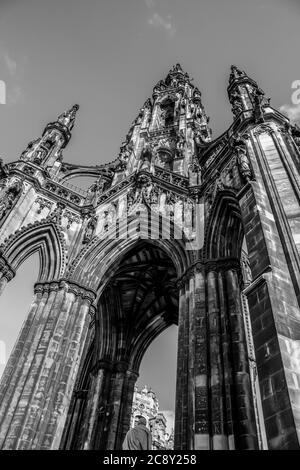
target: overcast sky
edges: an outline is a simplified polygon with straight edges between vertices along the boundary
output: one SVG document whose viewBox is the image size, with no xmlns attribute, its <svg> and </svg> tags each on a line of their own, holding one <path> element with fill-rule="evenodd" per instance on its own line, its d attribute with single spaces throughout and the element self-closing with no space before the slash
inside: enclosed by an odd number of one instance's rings
<svg viewBox="0 0 300 470">
<path fill-rule="evenodd" d="M 158 80 L 163 79 L 173 64 L 180 62 L 202 92 L 203 100 L 215 138 L 233 122 L 226 91 L 231 64 L 236 64 L 254 78 L 272 99 L 271 104 L 278 108 L 283 107 L 297 118 L 300 114 L 299 109 L 291 104 L 292 82 L 300 79 L 299 53 L 300 35 L 300 0 L 122 0 L 0 0 L 0 79 L 6 83 L 6 104 L 0 104 L 0 154 L 5 162 L 17 159 L 30 140 L 39 137 L 45 125 L 72 104 L 78 103 L 80 108 L 72 139 L 64 154 L 64 160 L 72 163 L 95 164 L 114 160 L 131 123 Z M 173 409 L 176 347 L 176 328 L 160 337 L 143 363 L 141 382 L 150 384 L 158 393 L 162 408 Z M 37 263 L 29 260 L 0 300 L 1 316 L 0 323 L 1 339 L 6 342 L 9 352 L 31 297 L 31 286 L 37 275 Z"/>
</svg>

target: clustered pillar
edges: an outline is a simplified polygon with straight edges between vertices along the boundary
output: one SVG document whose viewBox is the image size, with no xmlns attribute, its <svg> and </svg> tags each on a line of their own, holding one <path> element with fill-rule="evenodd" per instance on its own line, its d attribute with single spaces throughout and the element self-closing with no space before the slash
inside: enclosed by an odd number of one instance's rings
<svg viewBox="0 0 300 470">
<path fill-rule="evenodd" d="M 239 261 L 232 259 L 207 261 L 193 266 L 181 281 L 180 286 L 177 386 L 176 401 L 175 449 L 193 449 L 197 450 L 212 449 L 257 449 L 257 437 L 245 336 L 240 292 L 241 284 L 241 274 Z"/>
<path fill-rule="evenodd" d="M 95 297 L 94 293 L 84 288 L 66 280 L 48 282 L 35 284 L 34 298 L 28 315 L 7 365 L 0 386 L 0 448 L 5 449 L 55 449 L 59 446 L 74 385 L 74 379 L 77 373 L 90 322 L 90 307 Z"/>
</svg>

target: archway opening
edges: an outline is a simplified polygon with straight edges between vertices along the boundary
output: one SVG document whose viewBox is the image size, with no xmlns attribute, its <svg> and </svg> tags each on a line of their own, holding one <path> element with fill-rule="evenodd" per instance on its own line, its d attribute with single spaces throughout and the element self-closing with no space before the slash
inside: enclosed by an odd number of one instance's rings
<svg viewBox="0 0 300 470">
<path fill-rule="evenodd" d="M 8 283 L 4 291 L 0 297 L 0 327 L 1 335 L 0 339 L 1 343 L 0 372 L 0 381 L 2 376 L 4 369 L 13 347 L 21 330 L 23 322 L 25 321 L 33 296 L 33 288 L 34 284 L 37 280 L 39 272 L 39 254 L 36 252 L 24 261 L 17 271 L 15 278 Z"/>
<path fill-rule="evenodd" d="M 77 384 L 84 394 L 75 394 L 71 405 L 61 448 L 86 449 L 120 449 L 131 423 L 134 388 L 139 374 L 141 362 L 149 346 L 166 330 L 178 323 L 178 299 L 176 261 L 176 250 L 168 252 L 161 241 L 137 240 L 127 251 L 120 254 L 113 264 L 112 270 L 108 271 L 102 282 L 105 286 L 99 299 L 95 321 L 95 331 L 89 347 L 89 354 L 86 354 L 81 366 L 81 372 Z M 175 382 L 174 378 L 177 355 L 176 352 L 169 383 Z M 158 373 L 162 364 L 155 359 L 156 363 L 154 368 Z M 172 334 L 174 344 L 178 336 L 173 329 Z M 169 343 L 165 343 L 165 356 L 168 352 Z M 93 409 L 98 410 L 101 416 L 93 412 Z M 175 343 L 172 350 L 176 349 Z M 174 395 L 175 389 L 170 395 Z"/>
<path fill-rule="evenodd" d="M 145 353 L 140 366 L 138 379 L 136 383 L 133 399 L 131 422 L 132 427 L 135 422 L 135 417 L 141 415 L 146 417 L 148 425 L 151 431 L 153 447 L 158 450 L 173 449 L 174 441 L 176 379 L 178 331 L 177 325 L 173 324 L 160 334 L 151 344 Z"/>
<path fill-rule="evenodd" d="M 154 409 L 147 417 L 147 423 L 150 428 L 161 428 L 165 425 L 163 417 L 159 416 L 159 411 L 166 407 L 168 412 L 173 412 L 174 419 L 175 398 L 177 333 L 176 325 L 178 321 L 178 293 L 176 285 L 177 273 L 173 262 L 169 255 L 159 246 L 144 240 L 140 240 L 121 258 L 117 267 L 102 296 L 102 305 L 99 310 L 100 337 L 98 353 L 102 360 L 110 354 L 117 367 L 121 364 L 126 364 L 127 370 L 136 374 L 140 373 L 142 358 L 146 363 L 146 372 L 143 366 L 143 379 L 148 373 L 150 381 L 154 380 L 154 384 L 150 384 L 147 377 L 149 388 L 157 388 L 156 395 L 160 394 L 162 401 L 160 409 Z M 119 448 L 125 433 L 133 422 L 133 409 L 135 405 L 133 401 L 137 394 L 137 388 L 127 388 L 120 398 L 120 410 L 115 410 L 115 415 L 119 414 L 118 418 L 115 448 Z M 167 359 L 165 371 L 162 367 L 163 359 Z M 151 398 L 154 392 L 149 391 L 146 398 Z M 172 344 L 173 358 L 170 357 L 170 344 Z M 107 332 L 104 339 L 101 330 Z M 108 340 L 107 331 L 110 331 L 110 339 Z M 116 382 L 115 389 L 121 385 Z M 151 354 L 152 358 L 147 353 L 149 348 Z M 158 438 L 163 434 L 157 433 Z M 160 419 L 160 423 L 155 422 Z"/>
</svg>

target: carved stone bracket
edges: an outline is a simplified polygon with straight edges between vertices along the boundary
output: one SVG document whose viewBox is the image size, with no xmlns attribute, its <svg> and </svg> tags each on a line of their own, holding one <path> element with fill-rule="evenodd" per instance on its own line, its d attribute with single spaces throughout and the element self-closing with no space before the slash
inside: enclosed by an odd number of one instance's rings
<svg viewBox="0 0 300 470">
<path fill-rule="evenodd" d="M 63 215 L 63 217 L 67 218 L 68 222 L 67 227 L 68 230 L 74 222 L 75 223 L 79 224 L 80 222 L 80 216 L 77 214 L 68 210 L 66 210 Z"/>
<path fill-rule="evenodd" d="M 35 203 L 39 205 L 39 209 L 38 209 L 37 213 L 40 214 L 44 208 L 49 208 L 47 209 L 51 210 L 53 203 L 47 199 L 42 197 L 38 197 L 35 201 Z"/>
<path fill-rule="evenodd" d="M 4 277 L 9 281 L 14 278 L 15 274 L 16 274 L 14 269 L 11 267 L 9 263 L 6 259 L 3 254 L 0 253 L 0 277 Z"/>
</svg>

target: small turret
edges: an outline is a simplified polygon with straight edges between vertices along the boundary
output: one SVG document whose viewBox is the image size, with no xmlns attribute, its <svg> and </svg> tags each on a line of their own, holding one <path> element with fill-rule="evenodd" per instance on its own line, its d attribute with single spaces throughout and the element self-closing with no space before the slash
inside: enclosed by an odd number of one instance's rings
<svg viewBox="0 0 300 470">
<path fill-rule="evenodd" d="M 235 117 L 236 118 L 244 115 L 242 113 L 252 112 L 255 122 L 262 122 L 264 119 L 264 107 L 269 104 L 270 99 L 265 99 L 265 92 L 259 88 L 257 83 L 244 72 L 234 65 L 232 65 L 229 80 L 229 84 L 227 89 L 229 100 L 232 106 L 232 111 Z"/>
<path fill-rule="evenodd" d="M 70 109 L 59 116 L 56 121 L 48 124 L 43 131 L 42 137 L 30 142 L 28 145 L 26 150 L 22 153 L 21 158 L 22 160 L 29 161 L 43 167 L 52 174 L 57 172 L 58 169 L 62 160 L 62 151 L 66 146 L 70 140 L 71 136 L 71 132 L 73 128 L 77 111 L 80 107 L 76 104 Z"/>
</svg>

